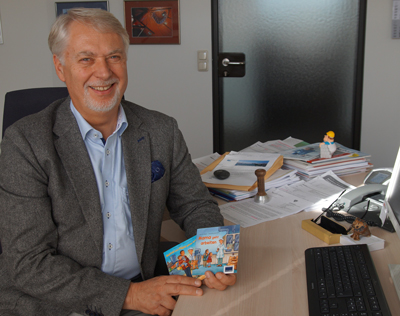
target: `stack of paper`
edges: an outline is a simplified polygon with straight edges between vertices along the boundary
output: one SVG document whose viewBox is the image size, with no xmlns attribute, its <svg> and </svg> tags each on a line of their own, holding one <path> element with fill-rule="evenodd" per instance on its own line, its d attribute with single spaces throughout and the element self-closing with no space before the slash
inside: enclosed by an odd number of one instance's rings
<svg viewBox="0 0 400 316">
<path fill-rule="evenodd" d="M 227 203 L 220 206 L 221 213 L 226 219 L 243 227 L 248 227 L 263 222 L 285 217 L 299 212 L 303 210 L 316 209 L 316 205 L 327 207 L 333 202 L 344 189 L 350 189 L 354 187 L 341 179 L 340 180 L 332 171 L 308 181 L 301 181 L 292 185 L 286 185 L 282 187 L 268 191 L 270 201 L 264 204 L 260 203 L 256 203 L 253 199 L 247 199 L 233 203 Z"/>
<path fill-rule="evenodd" d="M 308 143 L 302 140 L 291 137 L 289 137 L 283 140 L 278 140 L 268 141 L 264 143 L 260 142 L 256 142 L 256 143 L 248 147 L 241 150 L 240 152 L 248 152 L 271 153 L 280 153 L 285 151 L 291 149 L 308 145 Z"/>
<path fill-rule="evenodd" d="M 369 160 L 370 156 L 362 152 L 348 148 L 336 142 L 337 149 L 332 158 L 320 159 L 319 143 L 310 144 L 299 139 L 289 137 L 283 140 L 268 141 L 264 143 L 258 142 L 238 152 L 227 153 L 221 156 L 217 153 L 193 160 L 202 175 L 202 179 L 211 193 L 227 201 L 238 201 L 256 195 L 257 191 L 256 178 L 254 174 L 255 169 L 263 168 L 268 171 L 265 180 L 265 190 L 267 191 L 273 188 L 280 188 L 286 185 L 295 184 L 302 180 L 309 181 L 318 176 L 331 172 L 338 176 L 364 172 L 373 167 Z M 226 169 L 232 174 L 228 179 L 222 181 L 215 178 L 213 172 L 219 169 Z"/>
<path fill-rule="evenodd" d="M 327 158 L 321 159 L 320 156 L 319 143 L 315 143 L 298 148 L 287 150 L 281 153 L 284 157 L 284 166 L 291 169 L 296 169 L 300 178 L 307 180 L 313 178 L 326 172 L 332 170 L 335 174 L 340 176 L 345 175 L 358 173 L 367 171 L 368 168 L 372 168 L 373 166 L 367 159 L 371 156 L 356 150 L 351 149 L 337 143 L 337 149 L 332 158 Z"/>
<path fill-rule="evenodd" d="M 272 188 L 276 188 L 295 183 L 301 180 L 296 174 L 296 170 L 288 170 L 278 169 L 272 176 L 266 180 L 265 185 L 265 190 L 267 191 Z M 246 198 L 251 197 L 257 195 L 258 189 L 251 191 L 231 190 L 225 189 L 209 188 L 210 193 L 224 200 L 229 201 L 237 201 L 242 200 Z"/>
<path fill-rule="evenodd" d="M 257 178 L 254 172 L 258 169 L 262 169 L 266 171 L 264 178 L 266 180 L 273 175 L 276 171 L 280 169 L 283 164 L 283 158 L 280 154 L 260 153 L 252 153 L 250 152 L 240 153 L 232 151 L 224 154 L 217 159 L 211 164 L 200 172 L 203 183 L 209 188 L 224 189 L 231 190 L 252 191 L 257 188 Z M 224 170 L 229 172 L 229 177 L 225 179 L 218 179 L 213 173 L 218 170 Z"/>
<path fill-rule="evenodd" d="M 272 174 L 265 182 L 265 190 L 267 191 L 271 189 L 280 187 L 298 182 L 301 179 L 296 174 L 296 170 L 284 168 L 286 169 L 279 169 Z M 219 188 L 209 188 L 210 193 L 226 201 L 239 201 L 256 195 L 258 190 L 257 188 L 251 191 Z M 199 170 L 201 172 L 216 161 L 222 156 L 217 153 L 212 153 L 214 154 L 194 159 L 193 162 Z M 286 151 L 287 147 L 292 148 L 292 146 L 285 144 L 282 145 L 282 141 L 274 141 L 266 143 L 272 143 L 275 148 L 282 146 Z M 263 143 L 258 143 L 261 145 L 255 144 L 255 147 L 264 148 L 260 150 L 250 150 L 251 153 L 258 152 L 267 153 L 266 147 L 263 147 Z M 254 172 L 250 172 L 251 178 L 251 182 L 255 180 Z M 208 173 L 208 176 L 203 176 L 203 180 L 209 177 L 213 178 L 212 173 Z"/>
</svg>

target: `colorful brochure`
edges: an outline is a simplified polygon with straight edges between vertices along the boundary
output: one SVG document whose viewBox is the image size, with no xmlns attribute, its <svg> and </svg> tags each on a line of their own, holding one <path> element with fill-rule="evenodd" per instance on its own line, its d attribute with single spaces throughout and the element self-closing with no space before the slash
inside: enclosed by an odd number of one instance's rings
<svg viewBox="0 0 400 316">
<path fill-rule="evenodd" d="M 174 275 L 184 275 L 201 279 L 205 278 L 205 271 L 210 271 L 214 273 L 221 272 L 226 274 L 231 273 L 237 273 L 238 256 L 239 252 L 240 230 L 240 225 L 231 225 L 233 226 L 210 227 L 197 230 L 197 235 L 163 253 L 169 270 L 169 274 Z"/>
</svg>

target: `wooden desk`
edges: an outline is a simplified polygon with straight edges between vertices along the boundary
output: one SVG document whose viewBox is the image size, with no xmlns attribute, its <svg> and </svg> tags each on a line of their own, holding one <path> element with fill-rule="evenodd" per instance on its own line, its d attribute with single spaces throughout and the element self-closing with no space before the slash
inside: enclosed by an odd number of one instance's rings
<svg viewBox="0 0 400 316">
<path fill-rule="evenodd" d="M 237 280 L 236 284 L 224 291 L 211 290 L 203 286 L 204 293 L 203 297 L 180 296 L 172 316 L 203 315 L 212 316 L 227 315 L 231 316 L 256 315 L 287 316 L 291 315 L 302 316 L 308 316 L 308 305 L 304 251 L 309 247 L 326 246 L 326 244 L 302 229 L 301 224 L 302 220 L 316 217 L 320 212 L 302 212 L 285 218 L 263 223 L 247 228 L 241 228 L 241 236 Z M 385 240 L 385 249 L 371 252 L 373 259 L 392 314 L 397 315 L 400 311 L 400 302 L 391 279 L 388 267 L 389 263 L 400 263 L 400 241 L 396 233 L 390 233 L 376 227 L 371 227 L 371 233 Z M 179 232 L 175 230 L 176 238 L 179 236 Z"/>
</svg>

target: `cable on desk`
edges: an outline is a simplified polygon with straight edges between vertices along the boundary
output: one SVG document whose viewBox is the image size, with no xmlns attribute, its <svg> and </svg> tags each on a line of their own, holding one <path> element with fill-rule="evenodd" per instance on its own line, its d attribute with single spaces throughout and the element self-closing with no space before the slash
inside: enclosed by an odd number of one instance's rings
<svg viewBox="0 0 400 316">
<path fill-rule="evenodd" d="M 337 221 L 345 221 L 348 223 L 352 224 L 356 217 L 352 215 L 346 215 L 336 212 L 340 211 L 340 207 L 335 206 L 331 209 L 329 208 L 325 210 L 326 214 L 327 217 L 335 219 Z M 366 223 L 370 226 L 381 226 L 373 221 L 367 220 L 366 219 Z M 370 201 L 369 200 L 367 206 L 366 210 L 361 218 L 362 220 L 368 212 L 370 203 Z M 347 212 L 351 211 L 349 209 Z"/>
</svg>

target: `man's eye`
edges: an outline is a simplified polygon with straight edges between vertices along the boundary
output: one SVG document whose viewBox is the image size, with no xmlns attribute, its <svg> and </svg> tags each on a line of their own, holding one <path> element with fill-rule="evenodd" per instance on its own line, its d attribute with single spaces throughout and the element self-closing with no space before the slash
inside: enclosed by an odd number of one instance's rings
<svg viewBox="0 0 400 316">
<path fill-rule="evenodd" d="M 122 58 L 118 55 L 113 55 L 108 58 L 113 61 L 117 61 L 121 59 Z"/>
<path fill-rule="evenodd" d="M 81 61 L 84 62 L 88 62 L 92 59 L 88 58 L 82 58 Z"/>
</svg>

